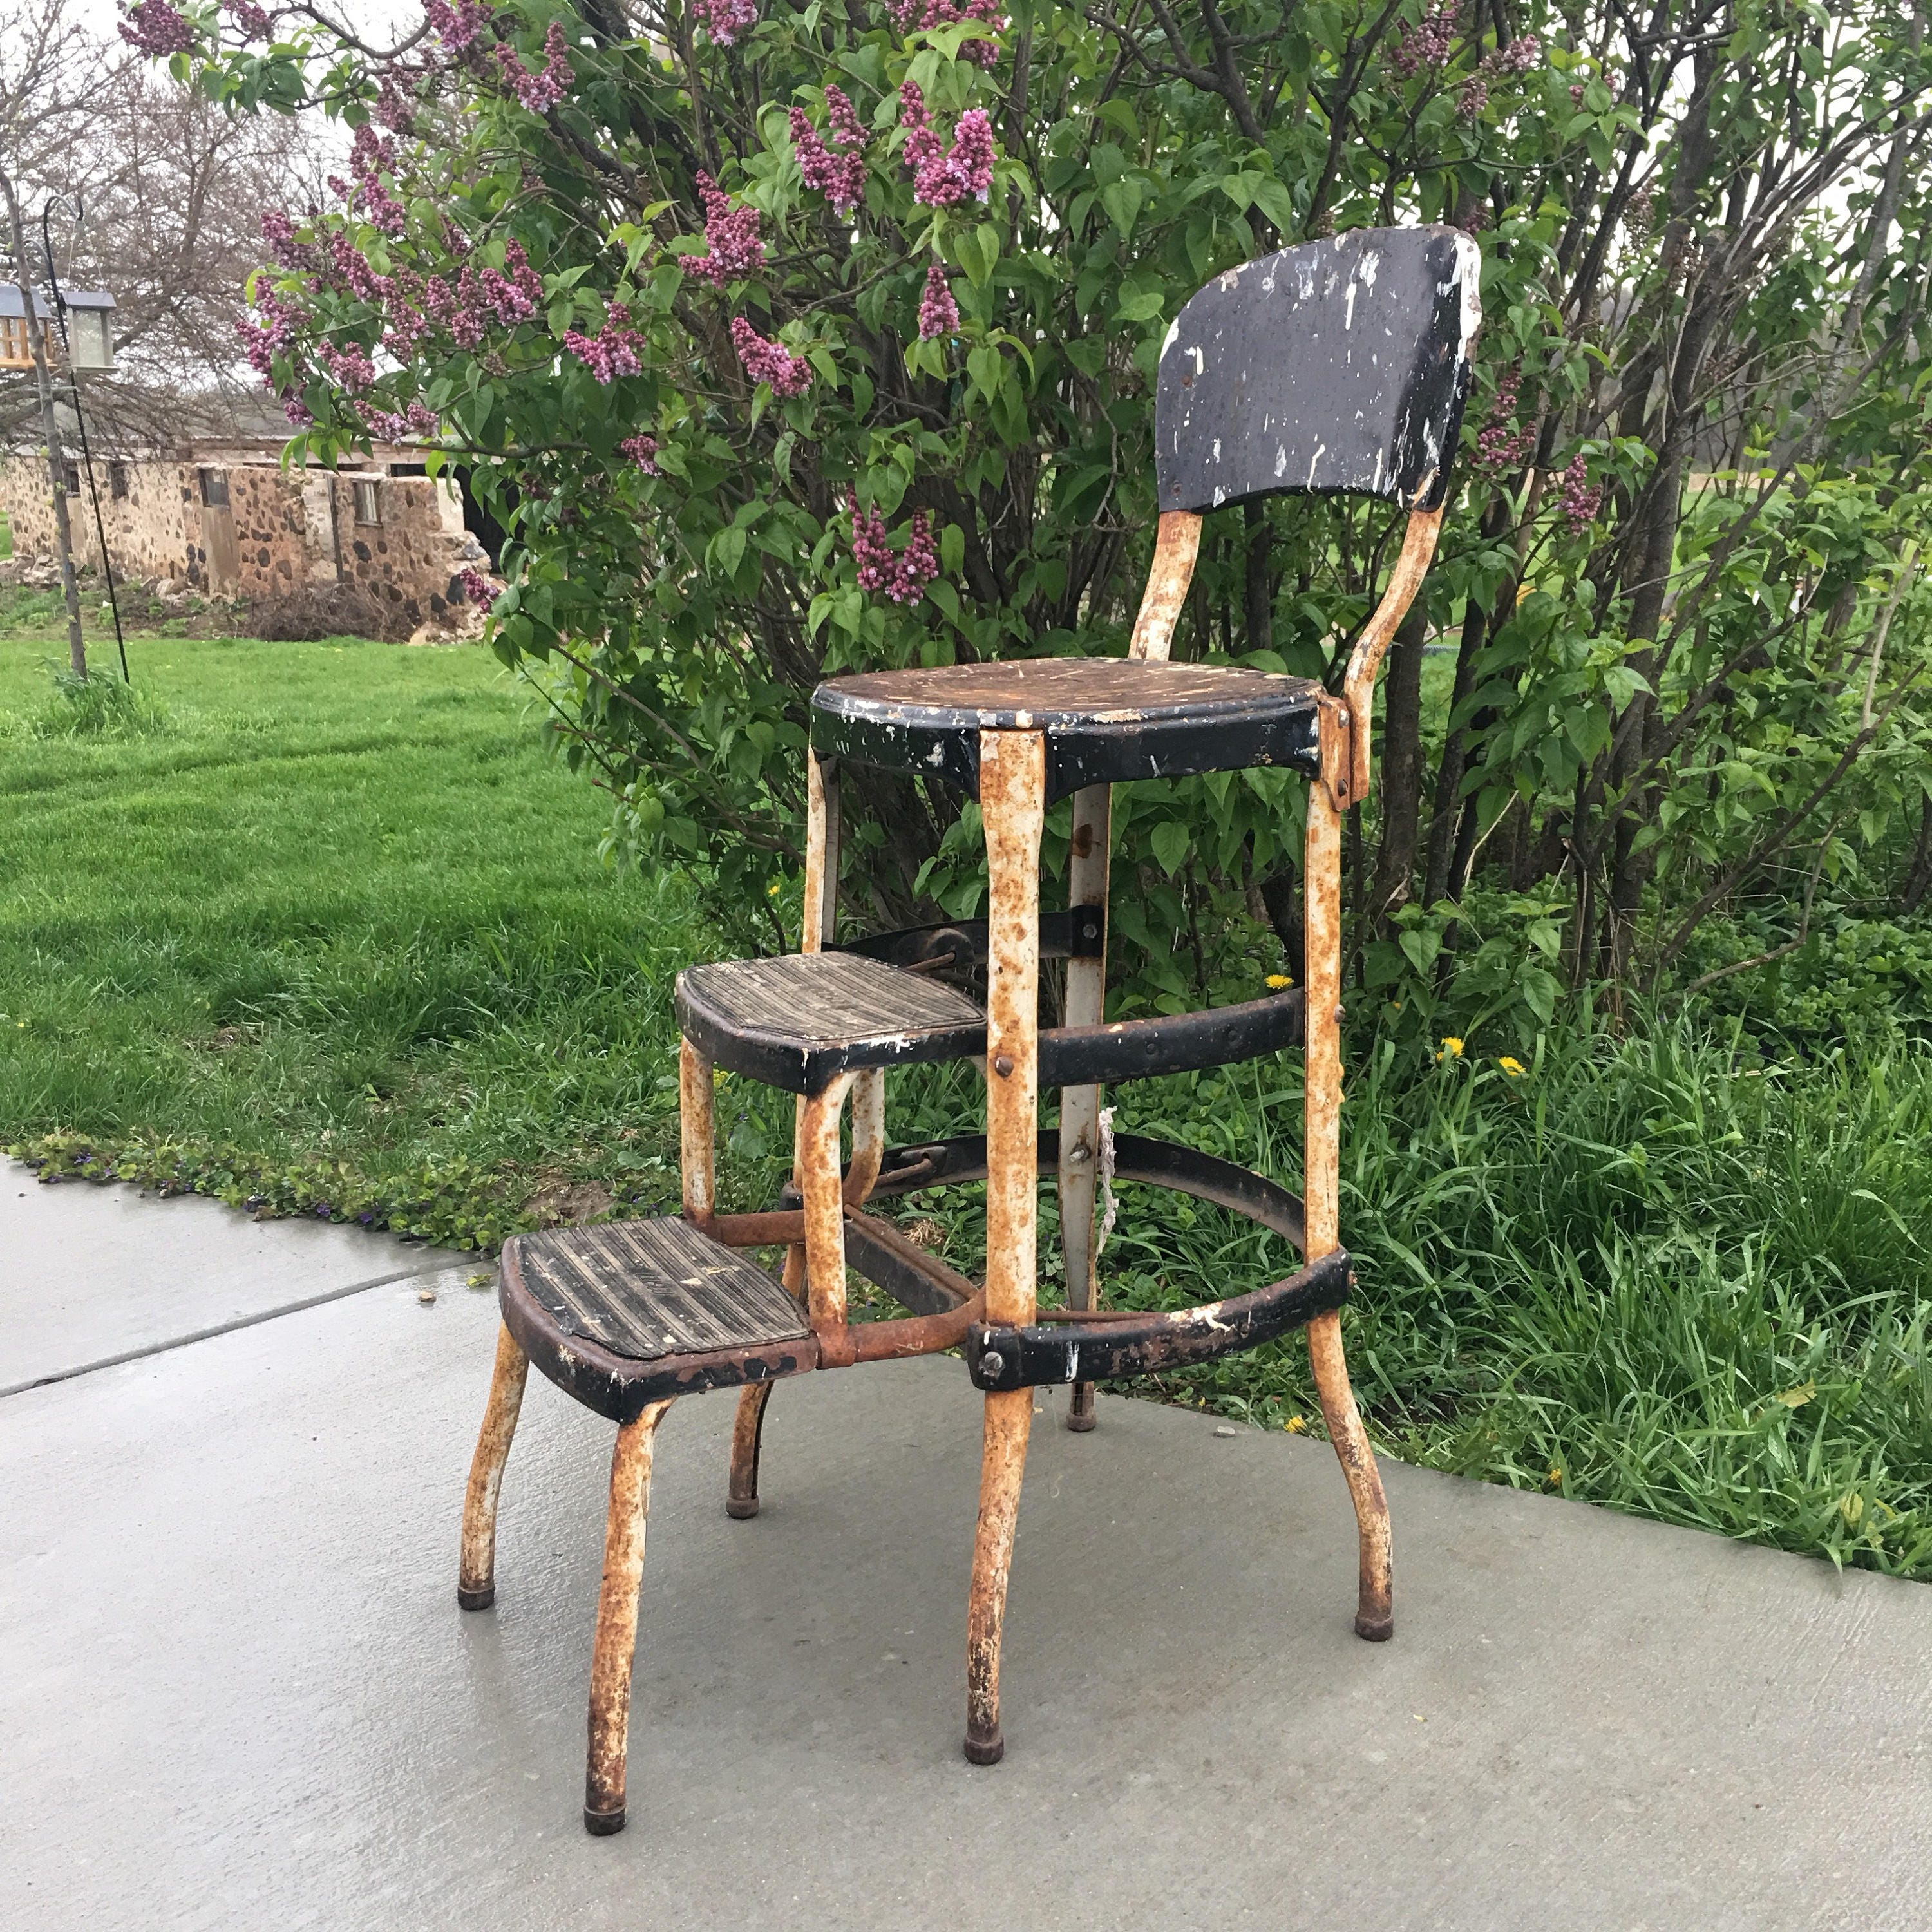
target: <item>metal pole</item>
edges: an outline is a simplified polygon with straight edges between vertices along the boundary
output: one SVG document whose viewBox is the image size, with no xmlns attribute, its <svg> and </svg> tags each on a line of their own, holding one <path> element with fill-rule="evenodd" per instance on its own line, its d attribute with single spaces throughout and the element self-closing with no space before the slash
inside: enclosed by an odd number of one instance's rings
<svg viewBox="0 0 1932 1932">
<path fill-rule="evenodd" d="M 44 249 L 46 271 L 68 366 L 70 392 L 76 422 L 124 682 L 130 682 L 117 593 L 80 399 L 77 368 L 73 360 L 66 317 L 67 304 L 58 282 L 47 230 L 52 198 L 43 208 L 42 222 Z M 76 195 L 76 226 L 83 218 L 80 197 Z"/>
<path fill-rule="evenodd" d="M 77 587 L 74 572 L 63 459 L 45 338 L 29 278 L 28 243 L 21 208 L 10 176 L 0 170 L 0 192 L 6 200 L 16 259 L 16 284 L 21 295 L 30 350 L 34 362 L 51 476 L 56 537 L 68 615 L 70 666 L 76 676 L 85 680 L 87 668 Z"/>
</svg>

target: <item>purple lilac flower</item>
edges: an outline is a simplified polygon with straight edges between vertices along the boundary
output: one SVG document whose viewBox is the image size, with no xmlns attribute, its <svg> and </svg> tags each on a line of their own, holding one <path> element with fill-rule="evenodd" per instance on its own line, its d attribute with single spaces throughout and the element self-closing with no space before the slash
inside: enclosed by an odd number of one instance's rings
<svg viewBox="0 0 1932 1932">
<path fill-rule="evenodd" d="M 851 546 L 860 590 L 882 595 L 900 605 L 917 602 L 925 588 L 938 574 L 938 561 L 931 534 L 929 512 L 922 509 L 914 512 L 904 551 L 895 554 L 888 542 L 880 514 L 860 507 L 855 493 L 850 500 L 853 527 Z"/>
<path fill-rule="evenodd" d="M 866 171 L 862 153 L 866 138 L 848 98 L 836 86 L 826 88 L 826 104 L 833 146 L 849 149 L 844 154 L 833 153 L 821 140 L 803 110 L 795 106 L 789 110 L 790 128 L 805 184 L 824 194 L 839 214 L 848 214 L 862 197 Z"/>
<path fill-rule="evenodd" d="M 956 334 L 960 324 L 958 310 L 943 266 L 935 262 L 929 266 L 919 313 L 919 332 L 921 339 L 933 339 Z"/>
<path fill-rule="evenodd" d="M 608 303 L 604 322 L 596 338 L 587 338 L 576 330 L 566 331 L 562 339 L 564 346 L 583 360 L 599 384 L 608 385 L 620 376 L 636 374 L 640 371 L 642 339 L 632 326 L 629 310 L 623 304 Z"/>
<path fill-rule="evenodd" d="M 493 10 L 486 0 L 456 0 L 453 6 L 446 0 L 424 0 L 424 10 L 428 22 L 451 52 L 460 52 L 473 44 L 493 20 Z"/>
<path fill-rule="evenodd" d="M 566 45 L 560 25 L 553 20 L 547 30 L 544 46 L 546 64 L 540 71 L 531 72 L 513 47 L 500 43 L 492 51 L 511 88 L 526 111 L 541 116 L 560 101 L 576 76 L 566 56 Z"/>
<path fill-rule="evenodd" d="M 1424 68 L 1438 70 L 1446 65 L 1451 53 L 1458 0 L 1438 0 L 1438 4 L 1415 26 L 1405 27 L 1398 43 L 1389 56 L 1390 65 L 1398 77 L 1407 80 Z"/>
<path fill-rule="evenodd" d="M 409 96 L 404 93 L 394 72 L 383 74 L 373 112 L 375 120 L 394 134 L 406 137 L 414 132 L 414 106 Z"/>
<path fill-rule="evenodd" d="M 1513 468 L 1525 460 L 1534 446 L 1534 430 L 1528 428 L 1514 430 L 1507 426 L 1516 412 L 1520 373 L 1512 367 L 1499 380 L 1486 426 L 1479 434 L 1476 463 L 1478 467 L 1498 472 Z"/>
<path fill-rule="evenodd" d="M 646 476 L 656 476 L 658 472 L 656 460 L 659 446 L 656 438 L 648 434 L 639 434 L 622 440 L 618 446 L 620 452 L 631 460 Z"/>
<path fill-rule="evenodd" d="M 285 210 L 269 209 L 260 217 L 261 232 L 269 244 L 277 260 L 286 268 L 306 268 L 314 260 L 314 249 L 296 240 L 292 222 Z"/>
<path fill-rule="evenodd" d="M 420 402 L 411 402 L 403 410 L 392 412 L 371 410 L 367 414 L 368 425 L 374 434 L 383 440 L 398 442 L 411 436 L 424 437 L 435 436 L 441 428 L 437 416 Z"/>
<path fill-rule="evenodd" d="M 472 604 L 486 610 L 494 603 L 495 594 L 487 579 L 472 567 L 466 567 L 457 574 L 458 582 L 464 594 Z"/>
<path fill-rule="evenodd" d="M 165 0 L 139 0 L 127 10 L 118 28 L 120 37 L 136 51 L 149 58 L 164 58 L 191 51 L 196 44 L 194 29 L 187 20 Z"/>
<path fill-rule="evenodd" d="M 375 379 L 375 368 L 368 353 L 357 344 L 337 346 L 324 342 L 316 351 L 317 358 L 340 387 L 352 395 L 367 388 Z"/>
<path fill-rule="evenodd" d="M 1572 533 L 1585 529 L 1596 519 L 1604 492 L 1602 484 L 1589 484 L 1585 457 L 1579 452 L 1563 472 L 1558 508 Z"/>
<path fill-rule="evenodd" d="M 1478 117 L 1486 106 L 1488 97 L 1488 78 L 1480 72 L 1468 80 L 1457 96 L 1457 113 L 1461 118 L 1472 120 Z"/>
<path fill-rule="evenodd" d="M 679 256 L 678 266 L 686 274 L 722 288 L 728 278 L 750 274 L 763 262 L 764 246 L 759 236 L 759 215 L 756 208 L 748 206 L 735 208 L 708 174 L 700 172 L 696 181 L 706 210 L 705 233 L 709 252 L 705 256 Z"/>
<path fill-rule="evenodd" d="M 934 208 L 953 206 L 972 196 L 983 202 L 990 188 L 995 153 L 989 120 L 984 110 L 969 110 L 959 118 L 950 152 L 943 152 L 940 136 L 928 122 L 922 91 L 908 80 L 900 88 L 901 124 L 907 130 L 903 157 L 915 170 L 915 199 Z"/>
<path fill-rule="evenodd" d="M 1498 57 L 1498 64 L 1502 70 L 1521 76 L 1534 69 L 1542 61 L 1542 50 L 1539 38 L 1534 34 L 1526 34 L 1510 41 Z"/>
<path fill-rule="evenodd" d="M 224 0 L 228 11 L 234 16 L 244 39 L 266 38 L 270 29 L 270 18 L 267 11 L 253 0 Z"/>
<path fill-rule="evenodd" d="M 688 12 L 694 20 L 704 27 L 710 39 L 719 45 L 730 46 L 739 35 L 754 24 L 758 16 L 755 0 L 688 0 Z"/>
<path fill-rule="evenodd" d="M 811 366 L 804 357 L 794 356 L 781 344 L 761 338 L 742 316 L 732 318 L 729 332 L 742 364 L 753 382 L 767 383 L 776 395 L 782 398 L 800 396 L 810 386 L 812 377 Z"/>
<path fill-rule="evenodd" d="M 283 404 L 285 416 L 291 425 L 300 429 L 311 425 L 314 420 L 312 412 L 298 395 L 291 394 L 284 397 Z"/>
<path fill-rule="evenodd" d="M 887 0 L 888 12 L 896 28 L 902 34 L 931 29 L 968 20 L 982 22 L 998 34 L 1009 25 L 998 0 Z M 962 44 L 960 56 L 988 70 L 997 62 L 1000 50 L 997 39 L 976 39 Z"/>
</svg>

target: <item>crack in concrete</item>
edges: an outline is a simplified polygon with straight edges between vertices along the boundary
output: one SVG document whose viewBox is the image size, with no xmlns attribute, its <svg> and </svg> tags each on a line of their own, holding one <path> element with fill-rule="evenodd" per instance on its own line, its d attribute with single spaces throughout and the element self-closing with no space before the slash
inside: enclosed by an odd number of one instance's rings
<svg viewBox="0 0 1932 1932">
<path fill-rule="evenodd" d="M 447 1272 L 461 1264 L 447 1261 L 436 1264 L 398 1270 L 380 1276 L 330 1289 L 304 1298 L 170 1338 L 0 1388 L 0 1399 L 64 1382 L 106 1369 L 165 1353 L 379 1288 Z"/>
</svg>

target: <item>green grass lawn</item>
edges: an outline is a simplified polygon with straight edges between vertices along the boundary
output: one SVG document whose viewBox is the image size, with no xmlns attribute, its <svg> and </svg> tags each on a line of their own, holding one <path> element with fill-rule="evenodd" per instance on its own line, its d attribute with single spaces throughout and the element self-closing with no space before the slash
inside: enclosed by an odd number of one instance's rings
<svg viewBox="0 0 1932 1932">
<path fill-rule="evenodd" d="M 203 1190 L 267 1213 L 306 1212 L 489 1246 L 512 1229 L 598 1212 L 650 1212 L 675 1198 L 674 972 L 711 946 L 699 890 L 678 875 L 644 880 L 602 862 L 602 795 L 543 755 L 532 697 L 479 649 L 132 639 L 138 703 L 89 734 L 47 676 L 48 641 L 0 642 L 0 1136 L 47 1172 Z M 1345 1113 L 1343 1228 L 1362 1281 L 1346 1327 L 1356 1383 L 1376 1441 L 1406 1460 L 1932 1580 L 1931 1056 L 1917 1047 L 1777 1062 L 1682 1013 L 1618 1038 L 1580 1018 L 1545 1038 L 1519 1077 L 1477 1051 L 1442 1063 L 1358 1042 Z M 1258 1285 L 1293 1268 L 1286 1244 L 1207 1205 L 1128 1187 L 1102 1273 L 1118 1305 L 1174 1306 Z M 1298 1070 L 1289 1059 L 1118 1090 L 1119 1130 L 1174 1136 L 1294 1183 L 1300 1156 Z M 1270 1427 L 1320 1429 L 1302 1344 L 1294 1338 L 1144 1388 Z M 767 1202 L 786 1162 L 790 1100 L 730 1081 L 722 1093 L 726 1190 L 736 1205 Z M 959 1069 L 895 1076 L 891 1131 L 908 1140 L 976 1124 L 976 1083 Z M 942 1224 L 962 1266 L 980 1239 L 972 1190 L 913 1198 L 904 1212 Z M 1043 1292 L 1053 1294 L 1052 1190 L 1042 1194 Z"/>
<path fill-rule="evenodd" d="M 130 735 L 66 736 L 40 641 L 0 644 L 0 1138 L 66 1133 L 117 1148 L 127 1166 L 293 1208 L 317 1201 L 446 1238 L 482 1238 L 598 1198 L 591 1181 L 622 1193 L 664 1192 L 670 978 L 692 950 L 692 896 L 682 881 L 622 875 L 599 858 L 602 796 L 544 755 L 530 713 L 535 699 L 482 649 L 157 640 L 134 644 L 139 694 L 160 706 L 158 728 Z"/>
</svg>

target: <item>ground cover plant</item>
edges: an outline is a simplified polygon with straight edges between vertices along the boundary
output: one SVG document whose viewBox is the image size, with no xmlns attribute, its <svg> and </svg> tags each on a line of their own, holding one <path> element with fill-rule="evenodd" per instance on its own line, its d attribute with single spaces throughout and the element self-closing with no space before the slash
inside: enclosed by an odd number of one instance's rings
<svg viewBox="0 0 1932 1932">
<path fill-rule="evenodd" d="M 141 708 L 97 718 L 49 677 L 51 638 L 0 643 L 0 1139 L 47 1174 L 209 1191 L 260 1213 L 315 1214 L 490 1246 L 514 1228 L 595 1214 L 659 1212 L 676 1192 L 672 976 L 685 959 L 716 952 L 703 896 L 682 873 L 647 880 L 600 861 L 596 795 L 543 753 L 531 694 L 478 648 L 149 640 L 142 651 Z M 1376 1442 L 1406 1459 L 1932 1580 L 1932 1290 L 1922 1230 L 1932 1225 L 1932 1057 L 1901 1029 L 1810 1054 L 1733 1018 L 1676 1013 L 1617 1036 L 1568 1006 L 1556 1025 L 1420 1048 L 1359 1021 L 1344 1118 L 1343 1214 L 1364 1284 L 1350 1320 L 1354 1375 Z M 1174 1306 L 1288 1271 L 1286 1246 L 1244 1222 L 1153 1190 L 1125 1188 L 1102 1280 L 1115 1305 Z M 1294 1183 L 1299 1160 L 1299 1071 L 1292 1058 L 1114 1093 L 1120 1131 L 1174 1135 Z M 1269 1427 L 1321 1430 L 1299 1338 L 1144 1390 Z M 789 1099 L 732 1079 L 720 1091 L 724 1189 L 734 1205 L 768 1203 L 788 1164 Z M 956 1070 L 893 1076 L 892 1127 L 905 1138 L 964 1128 L 979 1113 L 972 1076 Z M 971 1263 L 976 1203 L 968 1190 L 911 1198 L 902 1219 Z M 1048 1189 L 1041 1231 L 1050 1300 L 1055 1227 Z"/>
</svg>

